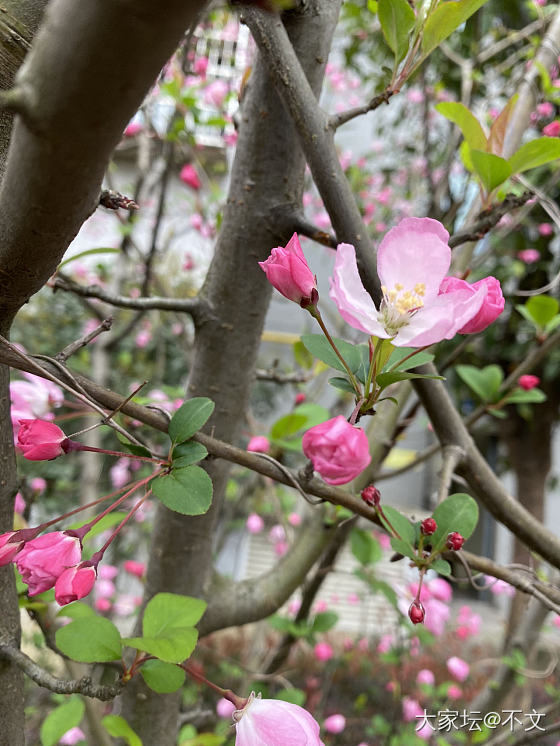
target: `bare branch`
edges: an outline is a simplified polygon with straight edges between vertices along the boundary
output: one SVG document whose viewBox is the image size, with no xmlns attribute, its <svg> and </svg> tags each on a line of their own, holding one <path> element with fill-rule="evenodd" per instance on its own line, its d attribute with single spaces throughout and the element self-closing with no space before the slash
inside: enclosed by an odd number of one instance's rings
<svg viewBox="0 0 560 746">
<path fill-rule="evenodd" d="M 380 94 L 371 99 L 370 102 L 362 106 L 356 107 L 332 116 L 329 118 L 329 127 L 334 130 L 351 120 L 357 117 L 368 113 L 376 109 L 383 104 L 388 104 L 392 96 L 399 91 L 389 88 Z"/>
<path fill-rule="evenodd" d="M 110 189 L 103 189 L 99 199 L 99 205 L 112 210 L 125 209 L 131 211 L 139 210 L 139 204 L 134 200 L 120 193 Z"/>
<path fill-rule="evenodd" d="M 437 499 L 438 504 L 447 498 L 455 470 L 457 466 L 462 460 L 465 454 L 462 448 L 456 445 L 448 445 L 443 447 L 443 462 L 440 473 L 440 484 Z"/>
<path fill-rule="evenodd" d="M 336 249 L 338 244 L 336 237 L 320 229 L 308 222 L 301 216 L 297 216 L 294 220 L 294 231 L 307 237 L 316 242 L 329 248 Z"/>
<path fill-rule="evenodd" d="M 525 191 L 522 195 L 518 196 L 511 194 L 507 195 L 503 201 L 479 213 L 475 222 L 459 232 L 452 235 L 449 240 L 449 246 L 453 248 L 467 242 L 477 241 L 484 237 L 501 219 L 504 215 L 523 205 L 535 195 L 530 191 Z"/>
<path fill-rule="evenodd" d="M 267 370 L 263 369 L 256 369 L 255 376 L 257 380 L 271 381 L 272 382 L 282 384 L 293 384 L 304 383 L 310 380 L 311 375 L 301 371 L 297 371 L 289 373 L 282 373 L 273 368 Z"/>
<path fill-rule="evenodd" d="M 63 364 L 74 354 L 80 349 L 88 344 L 96 338 L 102 333 L 110 330 L 113 322 L 113 317 L 108 317 L 98 326 L 90 332 L 68 345 L 54 357 L 59 362 Z"/>
<path fill-rule="evenodd" d="M 37 664 L 16 646 L 0 642 L 0 657 L 11 661 L 29 676 L 37 684 L 59 694 L 68 694 L 79 693 L 85 696 L 105 701 L 110 701 L 120 694 L 122 690 L 122 683 L 117 683 L 110 685 L 97 685 L 93 683 L 90 677 L 86 676 L 76 680 L 65 680 L 57 678 Z"/>
</svg>

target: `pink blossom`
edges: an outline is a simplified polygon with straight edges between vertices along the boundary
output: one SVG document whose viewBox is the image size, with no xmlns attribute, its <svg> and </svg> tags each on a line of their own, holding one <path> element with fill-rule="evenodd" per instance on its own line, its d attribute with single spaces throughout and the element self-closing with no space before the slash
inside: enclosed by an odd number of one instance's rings
<svg viewBox="0 0 560 746">
<path fill-rule="evenodd" d="M 482 290 L 486 289 L 484 300 L 478 312 L 473 316 L 457 332 L 461 334 L 468 334 L 477 333 L 487 328 L 503 311 L 505 303 L 500 284 L 496 278 L 490 276 L 471 284 L 454 277 L 444 278 L 440 288 L 440 294 L 444 295 L 464 291 L 470 293 L 473 298 Z"/>
<path fill-rule="evenodd" d="M 318 642 L 314 647 L 314 655 L 317 661 L 325 662 L 329 660 L 333 657 L 334 653 L 333 648 L 328 643 L 324 642 Z"/>
<path fill-rule="evenodd" d="M 453 591 L 450 584 L 442 578 L 437 577 L 428 581 L 425 585 L 433 597 L 441 601 L 447 602 L 451 601 Z"/>
<path fill-rule="evenodd" d="M 453 684 L 448 687 L 447 692 L 448 697 L 453 700 L 461 699 L 462 695 L 462 691 L 460 687 L 454 684 Z"/>
<path fill-rule="evenodd" d="M 270 530 L 268 536 L 269 540 L 273 543 L 279 542 L 284 540 L 285 542 L 286 536 L 285 530 L 281 524 L 275 524 Z"/>
<path fill-rule="evenodd" d="M 287 608 L 289 614 L 293 615 L 295 616 L 298 612 L 301 607 L 301 602 L 299 599 L 295 599 L 291 601 L 290 601 Z"/>
<path fill-rule="evenodd" d="M 393 646 L 394 638 L 392 634 L 386 634 L 381 637 L 379 642 L 377 646 L 377 652 L 381 654 L 389 652 Z"/>
<path fill-rule="evenodd" d="M 230 719 L 235 711 L 235 705 L 231 702 L 224 698 L 220 698 L 216 705 L 216 711 L 219 717 L 226 719 Z"/>
<path fill-rule="evenodd" d="M 354 247 L 346 243 L 338 246 L 330 294 L 345 322 L 369 335 L 391 339 L 394 345 L 418 347 L 450 339 L 479 313 L 489 289 L 484 280 L 475 287 L 467 284 L 441 293 L 440 288 L 450 265 L 451 253 L 448 243 L 449 234 L 438 221 L 428 218 L 405 218 L 387 233 L 378 248 L 377 269 L 382 285 L 383 299 L 378 310 L 362 284 L 357 267 Z"/>
<path fill-rule="evenodd" d="M 146 567 L 145 563 L 133 560 L 128 560 L 123 563 L 124 570 L 130 574 L 135 576 L 141 579 L 144 577 L 146 571 Z"/>
<path fill-rule="evenodd" d="M 37 493 L 42 494 L 45 490 L 47 486 L 47 483 L 45 479 L 41 477 L 34 477 L 30 482 L 31 489 Z"/>
<path fill-rule="evenodd" d="M 432 671 L 428 669 L 423 669 L 418 672 L 416 679 L 417 683 L 427 685 L 433 686 L 435 682 L 435 677 Z"/>
<path fill-rule="evenodd" d="M 233 131 L 225 134 L 223 136 L 224 143 L 228 146 L 233 146 L 237 143 L 238 135 L 237 131 Z"/>
<path fill-rule="evenodd" d="M 328 610 L 328 603 L 324 600 L 319 600 L 314 606 L 314 612 L 317 613 L 322 613 Z"/>
<path fill-rule="evenodd" d="M 264 436 L 253 436 L 249 441 L 247 447 L 247 451 L 255 452 L 268 453 L 270 450 L 270 441 Z"/>
<path fill-rule="evenodd" d="M 535 249 L 525 249 L 517 252 L 517 257 L 522 261 L 527 264 L 531 264 L 537 262 L 540 258 L 540 252 Z"/>
<path fill-rule="evenodd" d="M 198 57 L 194 63 L 194 70 L 195 74 L 201 76 L 203 79 L 206 75 L 207 70 L 209 61 L 207 57 Z"/>
<path fill-rule="evenodd" d="M 9 564 L 12 560 L 23 548 L 25 542 L 20 540 L 13 540 L 13 537 L 18 537 L 18 532 L 12 531 L 0 535 L 0 567 Z"/>
<path fill-rule="evenodd" d="M 554 120 L 542 128 L 543 135 L 551 137 L 557 137 L 560 133 L 560 120 Z"/>
<path fill-rule="evenodd" d="M 445 626 L 450 616 L 450 609 L 448 605 L 434 598 L 430 598 L 424 603 L 425 613 L 425 618 L 424 623 L 426 628 L 433 634 L 438 637 L 442 635 L 445 630 Z"/>
<path fill-rule="evenodd" d="M 246 523 L 246 527 L 249 533 L 254 534 L 260 533 L 264 527 L 264 521 L 261 516 L 255 513 L 251 513 L 248 517 Z"/>
<path fill-rule="evenodd" d="M 302 520 L 301 516 L 297 513 L 292 512 L 288 516 L 288 521 L 292 526 L 297 527 L 301 524 Z"/>
<path fill-rule="evenodd" d="M 108 580 L 112 580 L 116 577 L 118 573 L 118 569 L 116 566 L 105 563 L 98 568 L 98 574 L 99 578 Z"/>
<path fill-rule="evenodd" d="M 504 595 L 508 597 L 513 597 L 516 591 L 514 587 L 508 583 L 502 580 L 486 575 L 485 580 L 489 585 L 488 589 L 492 594 L 497 595 Z"/>
<path fill-rule="evenodd" d="M 78 727 L 74 727 L 67 731 L 60 739 L 59 744 L 66 746 L 74 746 L 81 741 L 85 741 L 85 735 L 82 730 Z"/>
<path fill-rule="evenodd" d="M 519 385 L 523 390 L 528 391 L 538 386 L 540 382 L 540 377 L 528 374 L 527 374 L 519 377 L 518 382 Z"/>
<path fill-rule="evenodd" d="M 554 112 L 554 107 L 551 102 L 545 101 L 547 102 L 542 102 L 537 105 L 536 111 L 539 117 L 546 118 L 553 116 Z"/>
<path fill-rule="evenodd" d="M 117 460 L 115 464 L 109 469 L 109 474 L 112 486 L 116 489 L 119 489 L 129 482 L 130 476 L 129 468 L 130 466 L 129 459 L 123 458 Z"/>
<path fill-rule="evenodd" d="M 416 735 L 423 740 L 430 740 L 435 730 L 430 726 L 429 721 L 422 725 L 421 723 L 424 719 L 424 710 L 420 717 L 422 719 L 419 724 L 422 727 L 417 727 L 415 730 Z"/>
<path fill-rule="evenodd" d="M 446 663 L 448 671 L 460 682 L 462 682 L 468 677 L 470 669 L 468 663 L 461 659 L 456 656 L 452 656 L 454 657 L 449 658 Z"/>
<path fill-rule="evenodd" d="M 143 129 L 143 125 L 138 121 L 132 120 L 126 127 L 123 133 L 124 137 L 133 137 L 140 133 Z"/>
<path fill-rule="evenodd" d="M 62 606 L 87 596 L 91 591 L 95 583 L 97 575 L 95 568 L 82 563 L 75 567 L 69 567 L 60 574 L 55 583 L 55 598 L 58 604 Z"/>
<path fill-rule="evenodd" d="M 205 89 L 202 95 L 203 100 L 206 104 L 220 109 L 229 91 L 228 84 L 224 81 L 219 79 L 210 83 Z"/>
<path fill-rule="evenodd" d="M 192 164 L 188 163 L 183 166 L 180 172 L 180 177 L 181 181 L 194 190 L 198 191 L 201 187 L 201 182 L 198 174 L 195 168 Z"/>
<path fill-rule="evenodd" d="M 319 735 L 319 725 L 307 711 L 297 705 L 279 700 L 260 699 L 252 693 L 245 707 L 241 710 L 235 711 L 234 716 L 236 723 L 236 746 L 255 746 L 260 743 L 272 746 L 324 746 Z"/>
<path fill-rule="evenodd" d="M 182 267 L 183 271 L 190 271 L 195 268 L 196 265 L 191 255 L 187 252 L 185 255 L 184 260 Z"/>
<path fill-rule="evenodd" d="M 410 722 L 419 716 L 421 717 L 424 712 L 417 700 L 407 696 L 404 696 L 402 702 L 403 714 L 403 718 L 405 722 Z"/>
<path fill-rule="evenodd" d="M 150 331 L 146 329 L 139 331 L 135 338 L 135 343 L 138 348 L 142 349 L 146 348 L 152 339 L 152 335 Z"/>
<path fill-rule="evenodd" d="M 79 539 L 64 532 L 51 532 L 27 542 L 17 556 L 16 564 L 24 582 L 29 586 L 29 596 L 36 595 L 52 588 L 63 571 L 78 564 L 81 558 L 81 548 Z"/>
<path fill-rule="evenodd" d="M 302 392 L 298 392 L 295 397 L 295 398 L 294 402 L 296 406 L 301 404 L 306 401 L 306 395 Z"/>
<path fill-rule="evenodd" d="M 18 434 L 17 447 L 26 459 L 35 461 L 44 460 L 51 460 L 61 455 L 66 451 L 63 445 L 68 439 L 64 432 L 57 426 L 52 423 L 37 419 L 23 419 L 19 421 L 20 427 Z"/>
<path fill-rule="evenodd" d="M 341 733 L 345 729 L 346 725 L 346 721 L 345 717 L 341 714 L 333 714 L 325 719 L 323 726 L 325 730 L 329 733 L 336 734 Z"/>
<path fill-rule="evenodd" d="M 258 263 L 266 275 L 269 282 L 285 297 L 304 306 L 312 304 L 312 297 L 316 294 L 316 280 L 308 265 L 302 250 L 297 234 L 295 232 L 285 248 L 279 247 L 272 249 L 270 256 L 266 261 Z"/>
<path fill-rule="evenodd" d="M 26 505 L 25 501 L 22 496 L 20 492 L 18 492 L 15 497 L 14 506 L 14 512 L 20 515 L 24 513 Z"/>
<path fill-rule="evenodd" d="M 538 227 L 538 231 L 541 236 L 546 237 L 547 237 L 553 234 L 553 226 L 549 223 L 541 223 Z"/>
<path fill-rule="evenodd" d="M 100 578 L 95 585 L 95 593 L 97 597 L 111 598 L 115 595 L 116 591 L 115 584 L 111 580 L 105 579 Z"/>
<path fill-rule="evenodd" d="M 94 607 L 99 611 L 103 613 L 108 612 L 112 607 L 112 603 L 106 598 L 102 597 L 96 599 L 94 603 Z"/>
<path fill-rule="evenodd" d="M 279 557 L 283 556 L 289 551 L 289 546 L 288 542 L 284 541 L 279 541 L 274 544 L 274 553 Z"/>
<path fill-rule="evenodd" d="M 305 456 L 312 461 L 314 470 L 318 472 L 328 484 L 337 485 L 350 482 L 364 470 L 371 461 L 368 438 L 363 430 L 350 424 L 342 415 L 338 416 L 311 428 L 305 432 L 302 441 L 302 446 Z"/>
<path fill-rule="evenodd" d="M 360 603 L 361 599 L 360 598 L 356 593 L 349 593 L 347 597 L 347 602 L 352 605 L 356 605 Z"/>
</svg>

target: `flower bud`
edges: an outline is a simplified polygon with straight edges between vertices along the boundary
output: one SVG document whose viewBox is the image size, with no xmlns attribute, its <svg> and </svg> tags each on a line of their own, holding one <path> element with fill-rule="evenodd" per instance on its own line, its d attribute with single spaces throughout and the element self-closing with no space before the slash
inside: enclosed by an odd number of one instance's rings
<svg viewBox="0 0 560 746">
<path fill-rule="evenodd" d="M 26 459 L 35 461 L 44 460 L 51 460 L 67 452 L 70 441 L 62 430 L 53 423 L 37 419 L 21 419 L 18 434 L 17 447 Z"/>
<path fill-rule="evenodd" d="M 435 532 L 437 528 L 437 524 L 435 520 L 431 517 L 429 517 L 422 521 L 421 526 L 421 533 L 426 536 L 430 536 Z"/>
<path fill-rule="evenodd" d="M 258 262 L 265 273 L 269 282 L 285 297 L 305 307 L 316 304 L 318 297 L 315 277 L 308 265 L 300 245 L 298 237 L 295 232 L 286 247 L 279 247 L 272 249 L 270 256 L 265 262 Z"/>
<path fill-rule="evenodd" d="M 368 505 L 373 507 L 379 505 L 381 496 L 380 491 L 373 485 L 369 485 L 361 491 L 361 497 L 364 502 Z"/>
<path fill-rule="evenodd" d="M 528 391 L 538 386 L 540 382 L 540 378 L 533 375 L 527 374 L 519 377 L 518 382 L 519 385 L 523 390 Z"/>
<path fill-rule="evenodd" d="M 415 600 L 411 604 L 409 608 L 408 613 L 409 617 L 413 624 L 418 624 L 423 622 L 425 618 L 425 610 L 421 602 Z"/>
<path fill-rule="evenodd" d="M 344 416 L 340 415 L 307 430 L 303 436 L 302 447 L 305 456 L 312 462 L 314 470 L 318 472 L 328 484 L 336 485 L 348 483 L 360 474 L 369 464 L 371 460 L 368 438 L 363 430 L 348 423 Z"/>
<path fill-rule="evenodd" d="M 447 548 L 452 550 L 457 551 L 461 549 L 463 545 L 465 540 L 463 536 L 457 532 L 452 532 L 448 534 L 446 544 Z"/>
</svg>

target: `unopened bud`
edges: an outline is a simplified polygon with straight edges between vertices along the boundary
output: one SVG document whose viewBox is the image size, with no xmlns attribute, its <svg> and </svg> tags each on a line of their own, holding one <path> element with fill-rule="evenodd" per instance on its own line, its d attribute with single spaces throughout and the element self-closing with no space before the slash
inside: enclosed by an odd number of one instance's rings
<svg viewBox="0 0 560 746">
<path fill-rule="evenodd" d="M 446 544 L 447 548 L 452 550 L 457 551 L 461 549 L 463 545 L 465 540 L 463 536 L 457 532 L 452 532 L 448 534 Z"/>
<path fill-rule="evenodd" d="M 421 526 L 421 530 L 422 534 L 428 536 L 433 535 L 437 528 L 437 522 L 431 517 L 429 517 L 422 521 Z"/>
<path fill-rule="evenodd" d="M 361 491 L 361 498 L 367 505 L 372 506 L 378 506 L 380 502 L 381 495 L 379 490 L 373 485 L 369 485 Z"/>
<path fill-rule="evenodd" d="M 409 617 L 413 624 L 418 624 L 423 622 L 425 618 L 425 610 L 423 606 L 419 601 L 416 600 L 411 603 L 408 612 Z"/>
</svg>

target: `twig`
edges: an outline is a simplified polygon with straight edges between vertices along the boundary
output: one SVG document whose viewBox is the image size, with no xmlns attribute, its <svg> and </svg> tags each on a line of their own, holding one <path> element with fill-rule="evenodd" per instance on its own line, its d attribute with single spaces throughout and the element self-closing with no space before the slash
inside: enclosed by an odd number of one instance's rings
<svg viewBox="0 0 560 746">
<path fill-rule="evenodd" d="M 526 191 L 521 195 L 517 196 L 512 194 L 507 195 L 503 201 L 479 213 L 475 222 L 450 237 L 449 242 L 449 246 L 453 248 L 467 242 L 477 241 L 484 237 L 501 219 L 504 215 L 523 205 L 535 195 L 530 191 Z"/>
<path fill-rule="evenodd" d="M 278 461 L 269 455 L 264 453 L 257 452 L 256 455 L 269 461 L 279 468 L 286 477 L 290 483 L 310 505 L 316 505 L 324 502 L 323 499 L 314 500 L 309 497 L 303 489 L 300 484 L 290 470 Z"/>
<path fill-rule="evenodd" d="M 380 94 L 371 99 L 367 104 L 353 108 L 330 117 L 328 123 L 330 129 L 335 130 L 342 125 L 353 119 L 376 109 L 383 104 L 389 104 L 389 101 L 394 94 L 398 93 L 398 90 L 388 88 Z"/>
<path fill-rule="evenodd" d="M 113 322 L 113 317 L 108 317 L 102 321 L 102 323 L 90 332 L 82 337 L 66 346 L 63 350 L 56 355 L 54 359 L 63 364 L 74 354 L 80 349 L 88 344 L 103 332 L 110 330 Z"/>
<path fill-rule="evenodd" d="M 112 210 L 125 209 L 131 211 L 139 210 L 139 206 L 136 201 L 118 192 L 111 189 L 103 189 L 100 195 L 99 205 Z"/>
<path fill-rule="evenodd" d="M 112 700 L 121 693 L 123 684 L 119 682 L 111 685 L 99 685 L 93 684 L 91 678 L 87 676 L 74 680 L 64 680 L 55 677 L 36 663 L 18 648 L 11 644 L 4 643 L 0 645 L 0 657 L 9 660 L 16 665 L 37 684 L 59 694 L 68 694 L 79 693 L 85 696 L 105 701 Z"/>
<path fill-rule="evenodd" d="M 335 236 L 313 225 L 300 216 L 296 216 L 294 219 L 294 231 L 309 238 L 314 241 L 329 248 L 336 249 L 339 243 Z"/>
<path fill-rule="evenodd" d="M 440 473 L 440 483 L 437 498 L 437 504 L 441 503 L 448 496 L 455 469 L 463 458 L 465 454 L 463 449 L 456 445 L 448 445 L 443 447 L 443 462 Z"/>
<path fill-rule="evenodd" d="M 262 369 L 257 369 L 255 372 L 255 378 L 258 380 L 262 380 L 269 381 L 281 384 L 290 384 L 305 383 L 310 380 L 310 374 L 298 371 L 287 373 L 280 373 L 273 368 L 268 370 Z"/>
</svg>

